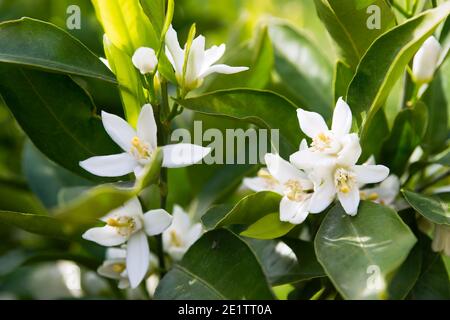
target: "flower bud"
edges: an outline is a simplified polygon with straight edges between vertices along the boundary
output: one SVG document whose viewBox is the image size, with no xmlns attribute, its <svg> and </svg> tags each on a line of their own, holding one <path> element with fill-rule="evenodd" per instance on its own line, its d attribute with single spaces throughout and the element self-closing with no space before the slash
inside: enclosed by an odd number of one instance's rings
<svg viewBox="0 0 450 320">
<path fill-rule="evenodd" d="M 152 48 L 142 47 L 137 49 L 132 58 L 132 61 L 134 65 L 141 73 L 141 74 L 145 74 L 152 73 L 155 69 L 158 62 L 155 52 Z"/>
<path fill-rule="evenodd" d="M 413 79 L 415 83 L 422 84 L 430 83 L 432 79 L 437 67 L 442 49 L 439 43 L 435 37 L 431 36 L 426 40 L 416 54 L 413 61 Z"/>
</svg>

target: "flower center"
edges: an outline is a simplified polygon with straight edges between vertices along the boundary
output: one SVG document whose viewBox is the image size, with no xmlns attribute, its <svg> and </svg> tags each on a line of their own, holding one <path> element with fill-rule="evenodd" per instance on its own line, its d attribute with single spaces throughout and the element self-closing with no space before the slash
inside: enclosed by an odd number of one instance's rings
<svg viewBox="0 0 450 320">
<path fill-rule="evenodd" d="M 131 142 L 132 146 L 131 148 L 131 152 L 137 159 L 142 160 L 150 159 L 151 153 L 148 145 L 140 140 L 136 135 L 132 140 Z"/>
<path fill-rule="evenodd" d="M 279 184 L 278 180 L 273 177 L 268 171 L 264 169 L 260 169 L 257 174 L 257 176 L 263 179 L 266 184 L 267 187 L 271 189 L 273 189 Z"/>
<path fill-rule="evenodd" d="M 325 150 L 330 148 L 331 147 L 332 139 L 328 134 L 322 132 L 322 133 L 319 134 L 314 138 L 311 146 L 317 151 L 325 151 Z"/>
<path fill-rule="evenodd" d="M 116 228 L 116 229 L 118 233 L 119 234 L 123 236 L 130 236 L 136 229 L 136 222 L 134 218 L 126 216 L 121 216 L 117 218 L 110 218 L 106 221 L 107 225 Z"/>
<path fill-rule="evenodd" d="M 170 238 L 173 245 L 173 246 L 178 247 L 182 247 L 183 245 L 182 241 L 175 231 L 173 230 L 171 231 L 170 232 Z"/>
<path fill-rule="evenodd" d="M 347 170 L 343 168 L 340 168 L 336 170 L 335 175 L 335 185 L 337 189 L 341 192 L 345 194 L 350 192 L 356 181 L 356 177 L 355 176 L 352 172 Z"/>
<path fill-rule="evenodd" d="M 299 202 L 303 200 L 305 196 L 305 193 L 299 181 L 293 180 L 288 180 L 284 185 L 286 189 L 285 190 L 285 194 L 288 198 L 288 199 L 292 201 Z"/>
<path fill-rule="evenodd" d="M 113 272 L 120 274 L 126 269 L 126 265 L 123 263 L 115 263 L 112 267 Z"/>
<path fill-rule="evenodd" d="M 375 192 L 368 194 L 366 192 L 362 191 L 360 192 L 360 196 L 362 200 L 366 200 L 375 201 L 379 199 L 379 194 Z"/>
</svg>

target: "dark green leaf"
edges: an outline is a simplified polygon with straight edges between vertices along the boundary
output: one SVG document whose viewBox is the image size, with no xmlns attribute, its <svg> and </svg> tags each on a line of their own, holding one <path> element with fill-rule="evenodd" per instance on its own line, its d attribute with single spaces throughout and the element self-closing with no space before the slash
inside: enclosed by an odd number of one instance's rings
<svg viewBox="0 0 450 320">
<path fill-rule="evenodd" d="M 280 221 L 280 216 L 278 212 L 276 212 L 264 216 L 252 224 L 245 230 L 240 233 L 241 236 L 243 236 L 256 239 L 267 240 L 278 238 L 283 236 L 290 232 L 296 225 L 286 222 Z"/>
<path fill-rule="evenodd" d="M 445 224 L 450 225 L 450 212 L 448 208 L 449 204 L 444 202 L 437 198 L 426 196 L 416 193 L 410 191 L 404 190 L 403 194 L 410 205 L 419 213 L 429 220 L 437 224 Z"/>
</svg>

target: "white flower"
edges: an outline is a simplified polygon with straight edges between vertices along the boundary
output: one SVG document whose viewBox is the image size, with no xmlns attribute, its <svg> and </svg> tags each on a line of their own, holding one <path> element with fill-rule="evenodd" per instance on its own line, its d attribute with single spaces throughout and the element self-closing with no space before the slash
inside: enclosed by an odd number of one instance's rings
<svg viewBox="0 0 450 320">
<path fill-rule="evenodd" d="M 155 51 L 151 48 L 143 47 L 139 47 L 135 52 L 132 58 L 133 65 L 144 75 L 147 74 L 152 73 L 155 69 L 158 63 L 158 60 L 156 56 Z"/>
<path fill-rule="evenodd" d="M 437 68 L 440 56 L 442 50 L 441 46 L 433 35 L 426 40 L 416 54 L 413 61 L 413 79 L 416 83 L 421 84 L 429 83 L 433 78 L 433 76 Z"/>
<path fill-rule="evenodd" d="M 350 134 L 352 123 L 352 113 L 347 103 L 340 97 L 334 111 L 331 131 L 327 126 L 325 121 L 321 115 L 314 112 L 308 112 L 298 108 L 297 113 L 301 130 L 312 139 L 312 143 L 310 147 L 299 151 L 290 156 L 290 162 L 299 168 L 307 170 L 322 165 L 329 164 L 337 159 L 339 160 L 345 152 L 346 146 L 354 138 L 355 134 Z"/>
<path fill-rule="evenodd" d="M 441 252 L 447 256 L 450 257 L 450 226 L 448 225 L 440 225 L 436 224 L 435 227 L 434 235 L 433 239 L 432 246 L 433 251 L 437 252 Z"/>
<path fill-rule="evenodd" d="M 266 154 L 265 159 L 269 173 L 279 184 L 273 191 L 277 192 L 283 196 L 283 197 L 280 203 L 280 221 L 289 222 L 293 224 L 300 224 L 306 219 L 310 211 L 312 195 L 313 184 L 305 173 L 283 159 L 279 155 L 271 154 Z"/>
<path fill-rule="evenodd" d="M 142 109 L 138 119 L 137 130 L 133 129 L 126 121 L 117 116 L 103 111 L 102 116 L 103 126 L 111 138 L 116 143 L 123 149 L 124 153 L 113 155 L 92 157 L 84 161 L 80 162 L 80 166 L 94 175 L 105 177 L 119 177 L 134 172 L 137 177 L 140 176 L 146 164 L 152 161 L 152 156 L 157 147 L 157 129 L 151 104 L 145 104 Z M 173 168 L 189 166 L 198 162 L 202 159 L 210 152 L 210 148 L 205 148 L 191 144 L 180 143 L 172 145 L 163 146 L 163 167 Z"/>
<path fill-rule="evenodd" d="M 130 287 L 130 283 L 126 266 L 126 257 L 127 253 L 125 248 L 108 248 L 106 252 L 106 258 L 102 265 L 96 270 L 101 276 L 119 281 L 118 286 L 121 289 L 126 289 Z M 158 258 L 152 253 L 150 253 L 149 270 L 150 272 L 158 267 Z"/>
<path fill-rule="evenodd" d="M 113 247 L 127 243 L 126 267 L 131 287 L 136 288 L 145 276 L 149 267 L 150 253 L 147 236 L 152 236 L 160 234 L 169 227 L 172 221 L 172 217 L 163 209 L 152 210 L 145 213 L 142 212 L 142 208 L 138 199 L 134 198 L 123 206 L 114 210 L 102 219 L 107 224 L 103 227 L 98 227 L 87 230 L 83 235 L 84 239 L 95 242 L 102 246 Z"/>
<path fill-rule="evenodd" d="M 360 186 L 366 184 L 378 183 L 384 180 L 389 174 L 389 169 L 381 165 L 355 165 L 361 154 L 361 148 L 357 137 L 350 135 L 350 139 L 338 160 L 333 163 L 329 166 L 324 166 L 316 169 L 312 175 L 312 179 L 315 184 L 314 192 L 311 201 L 311 212 L 315 213 L 320 212 L 327 208 L 333 201 L 337 195 L 339 201 L 347 214 L 354 216 L 357 212 L 360 200 Z"/>
<path fill-rule="evenodd" d="M 174 69 L 177 80 L 179 85 L 188 91 L 195 89 L 201 86 L 205 77 L 213 73 L 232 74 L 248 70 L 248 67 L 233 67 L 222 64 L 213 65 L 225 54 L 225 43 L 218 46 L 214 46 L 209 49 L 205 50 L 205 38 L 201 35 L 193 40 L 190 48 L 189 55 L 186 60 L 186 48 L 182 49 L 179 43 L 176 31 L 170 26 L 166 34 L 165 42 L 166 44 L 166 54 Z"/>
<path fill-rule="evenodd" d="M 184 212 L 182 208 L 176 205 L 175 204 L 173 212 L 173 221 L 170 227 L 163 232 L 163 243 L 164 251 L 168 253 L 175 261 L 179 261 L 194 242 L 196 242 L 200 237 L 203 231 L 200 223 L 193 224 L 188 214 Z"/>
</svg>

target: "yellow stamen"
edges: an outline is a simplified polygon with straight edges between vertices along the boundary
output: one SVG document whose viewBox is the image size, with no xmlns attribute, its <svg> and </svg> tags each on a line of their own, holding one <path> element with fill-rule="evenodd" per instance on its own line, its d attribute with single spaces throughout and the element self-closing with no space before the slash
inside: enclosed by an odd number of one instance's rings
<svg viewBox="0 0 450 320">
<path fill-rule="evenodd" d="M 182 242 L 180 238 L 178 237 L 177 233 L 173 230 L 171 231 L 170 232 L 170 236 L 172 244 L 176 247 L 182 247 Z"/>
<path fill-rule="evenodd" d="M 285 194 L 288 198 L 289 200 L 298 202 L 302 200 L 304 195 L 304 192 L 302 187 L 299 181 L 291 180 L 290 180 L 285 183 L 286 190 Z"/>
<path fill-rule="evenodd" d="M 125 269 L 126 268 L 125 264 L 121 263 L 117 263 L 112 266 L 112 268 L 113 272 L 121 274 L 119 273 L 122 273 Z"/>
<path fill-rule="evenodd" d="M 335 176 L 335 184 L 337 189 L 342 193 L 346 194 L 350 192 L 352 188 L 352 186 L 355 182 L 355 178 L 353 173 L 346 170 L 347 169 L 340 168 L 336 171 Z"/>
<path fill-rule="evenodd" d="M 370 194 L 367 198 L 369 200 L 374 201 L 378 199 L 379 197 L 380 196 L 376 193 L 374 193 Z"/>
<path fill-rule="evenodd" d="M 132 140 L 131 142 L 132 146 L 132 151 L 134 150 L 140 158 L 148 158 L 150 157 L 150 153 L 148 147 L 143 143 L 141 141 L 136 135 Z"/>
</svg>

